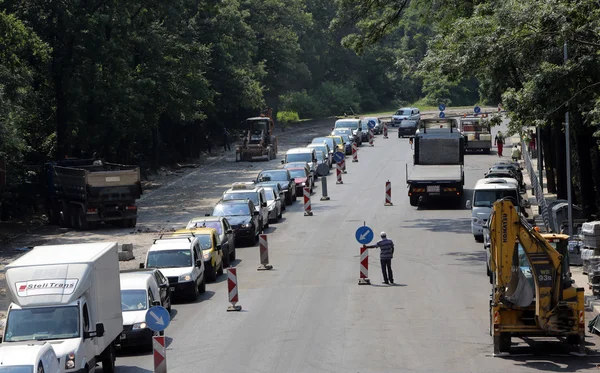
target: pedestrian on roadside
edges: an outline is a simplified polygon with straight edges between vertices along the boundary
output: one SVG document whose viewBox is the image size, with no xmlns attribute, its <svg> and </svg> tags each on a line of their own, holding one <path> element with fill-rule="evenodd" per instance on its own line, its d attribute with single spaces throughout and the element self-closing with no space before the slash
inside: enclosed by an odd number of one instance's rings
<svg viewBox="0 0 600 373">
<path fill-rule="evenodd" d="M 520 160 L 521 156 L 521 151 L 518 145 L 516 144 L 514 144 L 511 154 L 512 160 L 516 162 L 516 161 Z"/>
<path fill-rule="evenodd" d="M 533 155 L 535 151 L 536 145 L 536 137 L 533 131 L 531 130 L 529 130 L 529 153 Z"/>
<path fill-rule="evenodd" d="M 502 155 L 504 142 L 504 137 L 501 131 L 498 131 L 497 135 L 495 137 L 494 145 L 497 145 L 498 152 L 498 156 L 500 157 L 504 156 Z"/>
<path fill-rule="evenodd" d="M 383 284 L 394 284 L 394 280 L 391 265 L 391 261 L 393 257 L 394 249 L 394 244 L 392 240 L 388 239 L 385 232 L 380 232 L 381 240 L 374 245 L 364 246 L 369 249 L 374 248 L 380 248 L 380 260 L 383 277 Z"/>
<path fill-rule="evenodd" d="M 230 140 L 230 134 L 226 127 L 223 131 L 224 151 L 231 151 L 230 143 L 229 138 Z"/>
<path fill-rule="evenodd" d="M 207 149 L 209 154 L 213 153 L 212 152 L 212 143 L 211 138 L 209 133 L 206 133 L 205 135 L 205 139 L 206 149 Z"/>
</svg>

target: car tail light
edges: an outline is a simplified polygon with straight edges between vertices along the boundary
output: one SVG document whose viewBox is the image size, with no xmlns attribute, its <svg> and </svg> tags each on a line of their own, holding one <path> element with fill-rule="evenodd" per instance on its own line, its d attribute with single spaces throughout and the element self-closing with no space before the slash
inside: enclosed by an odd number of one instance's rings
<svg viewBox="0 0 600 373">
<path fill-rule="evenodd" d="M 87 214 L 98 214 L 98 210 L 95 208 L 90 208 L 87 210 Z"/>
<path fill-rule="evenodd" d="M 137 206 L 128 206 L 127 205 L 126 210 L 137 210 Z"/>
</svg>

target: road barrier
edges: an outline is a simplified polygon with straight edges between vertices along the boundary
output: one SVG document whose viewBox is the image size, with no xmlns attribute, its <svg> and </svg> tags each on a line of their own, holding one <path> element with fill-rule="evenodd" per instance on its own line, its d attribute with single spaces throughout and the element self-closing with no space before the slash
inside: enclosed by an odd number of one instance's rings
<svg viewBox="0 0 600 373">
<path fill-rule="evenodd" d="M 330 200 L 330 197 L 328 196 L 327 185 L 327 178 L 325 177 L 321 177 L 321 181 L 322 187 L 321 185 L 322 194 L 321 201 L 326 201 Z"/>
<path fill-rule="evenodd" d="M 237 271 L 235 267 L 231 267 L 227 269 L 227 277 L 229 302 L 231 303 L 227 310 L 228 312 L 235 311 L 242 311 L 242 306 L 236 304 L 239 300 L 238 295 L 238 290 Z"/>
<path fill-rule="evenodd" d="M 383 124 L 383 137 L 384 139 L 388 139 L 388 131 L 387 124 L 385 121 Z"/>
<path fill-rule="evenodd" d="M 346 168 L 345 159 L 342 159 L 340 163 L 342 171 L 342 173 L 346 174 L 347 173 Z"/>
<path fill-rule="evenodd" d="M 270 270 L 274 267 L 273 266 L 269 264 L 268 246 L 268 242 L 267 235 L 265 234 L 260 234 L 259 237 L 260 262 L 261 264 L 257 270 Z"/>
<path fill-rule="evenodd" d="M 166 351 L 165 336 L 153 336 L 152 347 L 153 345 L 154 373 L 167 373 Z"/>
<path fill-rule="evenodd" d="M 386 182 L 385 191 L 385 206 L 393 206 L 391 199 L 391 183 L 389 180 Z"/>
<path fill-rule="evenodd" d="M 354 141 L 352 144 L 352 158 L 353 158 L 352 162 L 358 162 L 358 158 L 357 151 L 358 153 L 357 145 Z"/>
<path fill-rule="evenodd" d="M 342 175 L 342 173 L 341 168 L 339 164 L 336 164 L 336 171 L 337 179 L 336 184 L 343 184 Z"/>
<path fill-rule="evenodd" d="M 363 245 L 360 250 L 360 276 L 358 282 L 359 285 L 368 285 L 370 284 L 370 280 L 368 277 L 368 251 L 367 247 Z"/>
<path fill-rule="evenodd" d="M 369 129 L 369 144 L 370 146 L 374 146 L 374 137 L 373 130 L 371 129 Z"/>
<path fill-rule="evenodd" d="M 551 227 L 550 220 L 550 213 L 546 199 L 545 199 L 542 187 L 539 182 L 536 172 L 531 162 L 531 159 L 527 151 L 522 151 L 522 154 L 525 161 L 526 168 L 529 175 L 539 211 L 539 213 L 542 217 L 546 231 L 549 232 Z M 527 149 L 525 146 L 525 142 L 521 142 L 521 149 Z"/>
<path fill-rule="evenodd" d="M 304 202 L 304 216 L 313 216 L 313 214 L 311 210 L 311 202 L 310 198 L 311 192 L 310 188 L 306 187 L 303 188 Z"/>
</svg>

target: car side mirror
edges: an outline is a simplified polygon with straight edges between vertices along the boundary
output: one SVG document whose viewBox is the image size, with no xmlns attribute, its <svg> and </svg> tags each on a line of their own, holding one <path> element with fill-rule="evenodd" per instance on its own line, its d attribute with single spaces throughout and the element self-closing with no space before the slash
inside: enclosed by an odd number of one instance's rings
<svg viewBox="0 0 600 373">
<path fill-rule="evenodd" d="M 144 263 L 139 263 L 139 268 L 141 269 L 145 268 L 145 267 Z"/>
<path fill-rule="evenodd" d="M 161 306 L 161 302 L 159 301 L 152 301 L 152 306 Z"/>
<path fill-rule="evenodd" d="M 267 203 L 266 202 L 262 202 L 264 203 L 261 203 L 261 207 L 267 207 Z"/>
<path fill-rule="evenodd" d="M 228 234 L 234 233 L 233 232 L 233 230 L 231 229 L 229 229 L 225 232 Z"/>
<path fill-rule="evenodd" d="M 219 243 L 216 247 L 217 250 L 222 250 L 222 245 L 220 244 Z"/>
<path fill-rule="evenodd" d="M 467 209 L 471 209 L 472 208 L 472 204 L 470 200 L 467 200 L 466 203 L 466 207 Z"/>
<path fill-rule="evenodd" d="M 161 283 L 163 284 L 159 284 L 159 288 L 166 288 L 170 285 L 167 283 Z"/>
<path fill-rule="evenodd" d="M 284 160 L 281 160 L 281 164 L 285 164 Z"/>
<path fill-rule="evenodd" d="M 255 211 L 254 210 L 253 215 L 256 216 L 260 215 L 260 212 L 259 211 Z"/>
<path fill-rule="evenodd" d="M 105 333 L 105 329 L 103 323 L 97 323 L 96 325 L 96 329 L 95 331 L 87 332 L 85 333 L 84 338 L 90 339 L 96 337 L 103 337 Z"/>
<path fill-rule="evenodd" d="M 196 264 L 195 262 L 196 267 L 201 267 L 202 265 L 202 260 L 196 260 Z"/>
</svg>

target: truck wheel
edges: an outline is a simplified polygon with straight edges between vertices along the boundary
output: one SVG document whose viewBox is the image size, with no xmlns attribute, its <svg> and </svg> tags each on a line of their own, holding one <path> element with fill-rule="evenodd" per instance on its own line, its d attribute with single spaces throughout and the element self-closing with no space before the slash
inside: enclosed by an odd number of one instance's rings
<svg viewBox="0 0 600 373">
<path fill-rule="evenodd" d="M 225 261 L 224 257 L 223 260 L 219 269 L 217 272 L 218 277 L 219 276 L 223 275 L 224 271 L 224 266 L 225 264 L 224 259 Z"/>
<path fill-rule="evenodd" d="M 77 223 L 76 225 L 78 230 L 88 230 L 89 228 L 89 223 L 86 218 L 86 215 L 81 207 L 77 210 Z"/>
<path fill-rule="evenodd" d="M 59 214 L 59 224 L 61 228 L 70 228 L 71 226 L 70 218 L 69 207 L 66 202 L 61 203 L 61 208 Z"/>
<path fill-rule="evenodd" d="M 126 219 L 126 227 L 130 228 L 134 228 L 136 226 L 137 222 L 137 218 Z"/>
<path fill-rule="evenodd" d="M 115 353 L 113 344 L 111 343 L 105 350 L 102 357 L 102 368 L 104 373 L 114 373 L 115 371 Z"/>
<path fill-rule="evenodd" d="M 206 291 L 206 282 L 204 278 L 203 279 L 198 289 L 198 290 L 200 294 L 204 294 Z"/>
<path fill-rule="evenodd" d="M 419 197 L 417 196 L 409 196 L 409 201 L 411 206 L 418 206 Z"/>
<path fill-rule="evenodd" d="M 196 301 L 199 295 L 199 289 L 200 285 L 195 284 L 195 285 L 189 297 L 190 302 Z M 204 275 L 203 278 L 202 282 L 204 282 Z"/>
<path fill-rule="evenodd" d="M 292 205 L 293 201 L 291 193 L 287 193 L 286 195 L 285 202 L 286 205 Z"/>
<path fill-rule="evenodd" d="M 230 265 L 230 258 L 231 254 L 230 251 L 227 255 L 223 255 L 222 259 L 223 263 L 222 265 L 222 269 L 224 268 L 228 268 Z M 231 250 L 230 247 L 229 250 Z"/>
</svg>

